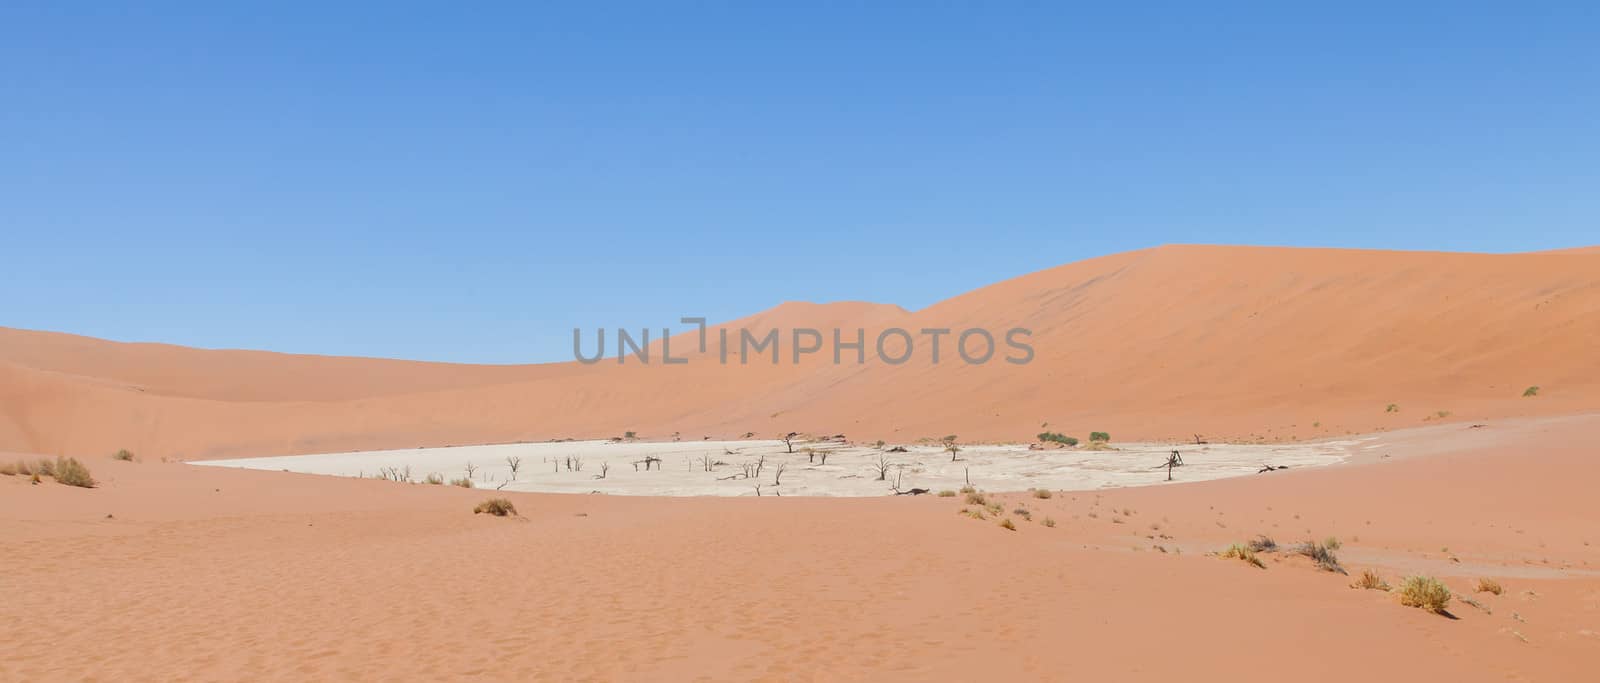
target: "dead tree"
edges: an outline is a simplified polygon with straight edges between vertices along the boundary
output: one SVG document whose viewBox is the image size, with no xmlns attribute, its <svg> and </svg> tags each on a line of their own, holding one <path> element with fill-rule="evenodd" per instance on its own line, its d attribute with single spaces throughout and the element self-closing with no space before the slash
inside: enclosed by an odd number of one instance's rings
<svg viewBox="0 0 1600 683">
<path fill-rule="evenodd" d="M 782 437 L 782 439 L 786 445 L 788 453 L 792 454 L 794 452 L 792 443 L 794 438 L 798 436 L 798 433 L 794 432 L 790 432 Z"/>
<path fill-rule="evenodd" d="M 594 476 L 595 479 L 604 479 L 607 475 L 610 467 L 609 463 L 602 463 L 599 474 Z"/>
<path fill-rule="evenodd" d="M 826 450 L 818 451 L 818 456 L 820 460 L 820 465 L 826 465 L 827 459 L 831 452 L 832 451 Z"/>
<path fill-rule="evenodd" d="M 466 475 L 469 480 L 473 477 L 477 469 L 475 465 L 468 461 L 465 466 Z"/>
<path fill-rule="evenodd" d="M 786 468 L 786 463 L 779 462 L 775 467 L 774 472 L 774 487 L 779 486 L 782 474 L 783 474 Z"/>
<path fill-rule="evenodd" d="M 878 472 L 877 480 L 882 481 L 886 481 L 887 473 L 893 465 L 889 461 L 886 454 L 880 454 L 878 461 L 873 464 L 873 468 Z"/>
<path fill-rule="evenodd" d="M 511 472 L 511 479 L 515 480 L 522 461 L 521 457 L 517 456 L 507 456 L 506 460 Z"/>
</svg>

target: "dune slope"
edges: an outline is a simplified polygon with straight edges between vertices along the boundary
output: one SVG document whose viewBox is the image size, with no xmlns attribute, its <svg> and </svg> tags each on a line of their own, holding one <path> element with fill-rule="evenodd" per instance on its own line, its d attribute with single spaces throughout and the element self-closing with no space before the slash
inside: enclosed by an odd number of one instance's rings
<svg viewBox="0 0 1600 683">
<path fill-rule="evenodd" d="M 720 362 L 715 343 L 700 355 L 694 331 L 675 337 L 673 355 L 689 357 L 687 364 L 570 363 L 495 367 L 187 349 L 10 330 L 0 334 L 0 449 L 89 455 L 127 447 L 152 455 L 193 458 L 607 436 L 631 429 L 647 436 L 722 437 L 795 431 L 903 441 L 954 433 L 971 440 L 1026 441 L 1043 428 L 1082 436 L 1099 429 L 1121 438 L 1277 440 L 1392 429 L 1431 422 L 1574 413 L 1600 407 L 1600 277 L 1600 253 L 1589 251 L 1501 255 L 1243 247 L 1168 246 L 1076 262 L 985 287 L 915 312 L 873 304 L 787 304 L 723 327 L 781 331 L 779 364 L 765 357 Z M 931 363 L 923 328 L 971 329 L 988 329 L 999 339 L 1011 327 L 1029 328 L 1035 358 L 1023 366 L 999 361 L 970 366 L 956 358 L 947 335 L 940 364 Z M 868 361 L 833 364 L 832 344 L 794 364 L 788 331 L 796 327 L 866 331 Z M 910 362 L 894 366 L 872 357 L 873 338 L 888 326 L 909 329 L 919 344 Z"/>
</svg>

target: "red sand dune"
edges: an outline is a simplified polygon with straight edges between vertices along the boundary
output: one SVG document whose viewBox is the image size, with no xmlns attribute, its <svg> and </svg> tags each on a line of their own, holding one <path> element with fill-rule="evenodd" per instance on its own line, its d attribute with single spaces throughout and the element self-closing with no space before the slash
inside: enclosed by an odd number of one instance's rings
<svg viewBox="0 0 1600 683">
<path fill-rule="evenodd" d="M 1349 680 L 1582 681 L 1600 670 L 1600 528 L 1590 490 L 1600 471 L 1593 444 L 1600 429 L 1600 253 L 1481 255 L 1180 246 L 1115 255 L 1027 275 L 913 312 L 871 304 L 787 304 L 730 326 L 1031 327 L 1036 359 L 1030 366 L 832 365 L 830 355 L 792 364 L 723 367 L 700 356 L 687 365 L 464 366 L 125 344 L 48 333 L 0 330 L 0 450 L 82 455 L 101 483 L 88 490 L 0 475 L 1 680 L 276 680 L 481 678 L 491 680 Z M 690 499 L 508 494 L 523 514 L 508 520 L 470 514 L 487 491 L 180 465 L 164 459 L 583 436 L 809 431 L 898 440 L 956 432 L 967 439 L 1026 440 L 1043 425 L 1073 434 L 1101 428 L 1126 438 L 1291 438 L 1388 429 L 1359 460 L 1339 466 L 1150 488 L 998 496 L 1018 530 L 960 516 L 960 497 Z M 1438 575 L 1458 594 L 1449 619 L 1407 607 L 1284 553 L 1265 555 L 1266 570 L 1207 554 L 1263 533 L 1284 544 L 1336 535 L 1350 572 Z M 1478 576 L 1499 580 L 1503 594 L 1473 592 Z M 142 463 L 111 460 L 119 446 L 142 453 Z"/>
<path fill-rule="evenodd" d="M 100 454 L 119 449 L 188 458 L 608 436 L 632 429 L 648 437 L 671 434 L 727 436 L 795 431 L 906 441 L 953 432 L 972 440 L 1027 441 L 1045 425 L 1068 434 L 1110 430 L 1119 438 L 1275 440 L 1391 429 L 1432 421 L 1575 413 L 1600 407 L 1600 253 L 1474 254 L 1196 246 L 1167 246 L 1078 262 L 1012 279 L 912 312 L 876 304 L 787 304 L 728 326 L 762 329 L 864 327 L 870 340 L 883 328 L 1030 328 L 1036 356 L 1031 364 L 966 366 L 953 356 L 946 336 L 943 362 L 935 367 L 921 348 L 907 365 L 833 363 L 830 346 L 793 366 L 783 339 L 784 363 L 721 364 L 695 353 L 688 365 L 558 364 L 498 367 L 291 355 L 116 343 L 42 332 L 0 330 L 0 448 L 45 453 Z M 698 337 L 692 332 L 675 339 L 674 356 L 690 351 Z M 1543 388 L 1537 399 L 1520 396 L 1532 384 Z"/>
<path fill-rule="evenodd" d="M 1482 429 L 1445 425 L 1384 436 L 1382 456 L 1343 466 L 1155 488 L 1002 496 L 1005 508 L 1028 507 L 1015 532 L 958 515 L 960 499 L 926 497 L 685 499 L 509 494 L 522 516 L 499 520 L 468 512 L 488 491 L 92 458 L 101 488 L 87 490 L 0 476 L 0 548 L 7 599 L 0 602 L 0 680 L 277 680 L 482 678 L 492 680 L 1297 680 L 1583 681 L 1600 669 L 1600 540 L 1588 489 L 1600 472 L 1591 447 L 1600 416 L 1498 421 Z M 1267 554 L 1264 571 L 1206 553 L 1266 533 L 1284 544 L 1337 535 L 1342 559 L 1353 574 L 1372 568 L 1393 584 L 1409 573 L 1431 573 L 1481 608 L 1454 601 L 1450 619 L 1399 605 L 1394 594 L 1348 588 L 1352 577 L 1317 571 L 1301 558 Z M 1496 578 L 1503 594 L 1472 592 L 1477 576 Z"/>
</svg>

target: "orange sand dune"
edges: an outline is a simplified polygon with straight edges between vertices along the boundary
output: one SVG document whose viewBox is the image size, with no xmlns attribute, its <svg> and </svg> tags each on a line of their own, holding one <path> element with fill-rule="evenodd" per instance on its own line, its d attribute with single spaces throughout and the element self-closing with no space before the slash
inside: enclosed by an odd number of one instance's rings
<svg viewBox="0 0 1600 683">
<path fill-rule="evenodd" d="M 90 458 L 102 487 L 89 490 L 0 476 L 1 642 L 0 680 L 434 680 L 473 677 L 491 680 L 1305 680 L 1583 681 L 1600 669 L 1600 541 L 1587 488 L 1600 474 L 1591 446 L 1600 416 L 1493 421 L 1483 428 L 1443 425 L 1382 436 L 1363 463 L 1156 488 L 998 496 L 1017 531 L 955 514 L 966 505 L 958 498 L 807 499 L 803 498 L 679 499 L 509 494 L 522 516 L 503 520 L 469 513 L 490 491 Z M 1352 577 L 1323 572 L 1286 553 L 1264 555 L 1266 570 L 1206 555 L 1260 533 L 1284 543 L 1338 536 L 1342 561 L 1355 574 L 1371 568 L 1395 585 L 1404 574 L 1429 572 L 1480 608 L 1456 599 L 1447 618 L 1399 605 L 1395 594 L 1347 588 Z M 1497 579 L 1503 594 L 1473 592 L 1477 577 Z"/>
<path fill-rule="evenodd" d="M 123 344 L 36 332 L 0 333 L 0 449 L 95 455 L 126 447 L 153 457 L 195 458 L 616 435 L 630 429 L 646 436 L 732 436 L 797 431 L 902 441 L 953 433 L 970 440 L 1026 441 L 1043 428 L 1084 436 L 1090 430 L 1110 431 L 1117 438 L 1275 440 L 1392 429 L 1441 421 L 1576 413 L 1600 407 L 1600 253 L 1502 255 L 1242 247 L 1168 246 L 1082 261 L 1008 280 L 913 312 L 873 304 L 787 304 L 728 326 L 760 330 L 806 326 L 867 330 L 868 346 L 883 328 L 987 328 L 999 337 L 1012 327 L 1030 328 L 1035 359 L 1025 366 L 998 361 L 971 367 L 955 358 L 947 336 L 941 364 L 931 364 L 925 346 L 907 363 L 832 361 L 831 338 L 822 352 L 791 364 L 788 338 L 781 338 L 783 362 L 718 363 L 715 347 L 684 365 L 603 362 L 495 367 L 303 356 Z M 685 355 L 696 332 L 675 337 L 673 355 Z M 1521 396 L 1533 384 L 1542 387 L 1537 398 Z"/>
</svg>

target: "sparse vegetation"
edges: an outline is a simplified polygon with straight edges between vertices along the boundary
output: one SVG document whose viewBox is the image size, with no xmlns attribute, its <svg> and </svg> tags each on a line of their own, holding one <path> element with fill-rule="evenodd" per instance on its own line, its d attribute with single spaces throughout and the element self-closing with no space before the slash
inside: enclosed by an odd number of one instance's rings
<svg viewBox="0 0 1600 683">
<path fill-rule="evenodd" d="M 1096 431 L 1091 433 L 1089 438 L 1091 442 L 1109 442 L 1111 439 L 1109 433 Z"/>
<path fill-rule="evenodd" d="M 954 497 L 958 494 L 955 490 L 942 490 L 937 493 L 938 497 Z"/>
<path fill-rule="evenodd" d="M 1389 591 L 1391 587 L 1383 580 L 1381 576 L 1372 570 L 1368 569 L 1363 571 L 1359 579 L 1352 583 L 1350 587 L 1359 589 Z"/>
<path fill-rule="evenodd" d="M 1311 559 L 1319 569 L 1342 574 L 1347 573 L 1338 561 L 1332 549 L 1327 544 L 1320 544 L 1313 541 L 1308 541 L 1294 548 L 1294 553 Z"/>
<path fill-rule="evenodd" d="M 1052 528 L 1056 526 L 1056 522 L 1051 517 L 1047 517 L 1040 523 L 1044 526 L 1048 528 Z"/>
<path fill-rule="evenodd" d="M 1339 550 L 1343 545 L 1337 537 L 1330 536 L 1325 539 L 1324 544 L 1329 550 Z"/>
<path fill-rule="evenodd" d="M 84 488 L 93 488 L 96 484 L 88 468 L 74 458 L 58 457 L 47 473 L 55 478 L 57 483 Z M 40 461 L 42 465 L 49 461 Z"/>
<path fill-rule="evenodd" d="M 1523 397 L 1534 397 L 1538 395 L 1541 387 L 1534 385 L 1536 386 L 1529 386 L 1522 394 Z"/>
<path fill-rule="evenodd" d="M 1259 535 L 1246 543 L 1247 547 L 1254 552 L 1274 552 L 1279 548 L 1274 539 L 1264 535 Z"/>
<path fill-rule="evenodd" d="M 1398 404 L 1391 403 L 1386 406 L 1386 413 L 1395 413 L 1399 412 L 1399 408 Z"/>
<path fill-rule="evenodd" d="M 1452 595 L 1447 587 L 1437 580 L 1431 577 L 1419 575 L 1405 578 L 1399 590 L 1401 605 L 1420 608 L 1438 614 L 1445 614 Z"/>
<path fill-rule="evenodd" d="M 638 439 L 636 431 L 625 431 L 623 437 L 624 439 L 629 440 L 634 440 Z"/>
<path fill-rule="evenodd" d="M 1054 432 L 1042 432 L 1036 436 L 1040 442 L 1050 442 L 1059 443 L 1069 447 L 1078 445 L 1079 441 L 1077 438 Z"/>
<path fill-rule="evenodd" d="M 451 480 L 450 484 L 454 486 L 465 488 L 473 488 L 474 485 L 471 479 L 463 477 Z"/>
<path fill-rule="evenodd" d="M 1496 581 L 1492 579 L 1484 577 L 1478 579 L 1474 592 L 1488 592 L 1498 596 L 1504 592 L 1502 586 Z"/>
<path fill-rule="evenodd" d="M 423 483 L 430 485 L 444 485 L 444 480 L 443 476 L 437 473 L 430 473 L 424 478 Z"/>
<path fill-rule="evenodd" d="M 1008 518 L 1002 520 L 999 524 L 999 526 L 1008 530 L 1015 531 L 1016 527 L 1012 520 Z"/>
<path fill-rule="evenodd" d="M 963 494 L 970 494 L 975 492 L 976 490 L 972 485 L 968 485 L 963 487 L 958 491 Z"/>
<path fill-rule="evenodd" d="M 1234 544 L 1220 554 L 1220 557 L 1224 559 L 1238 559 L 1255 567 L 1265 569 L 1265 566 L 1257 556 L 1255 551 L 1244 545 Z"/>
<path fill-rule="evenodd" d="M 518 515 L 514 506 L 509 500 L 502 498 L 495 498 L 483 501 L 474 508 L 474 514 L 486 513 L 491 515 L 504 517 L 510 515 Z"/>
<path fill-rule="evenodd" d="M 988 504 L 985 494 L 974 490 L 966 492 L 965 501 L 968 504 L 983 506 Z"/>
<path fill-rule="evenodd" d="M 119 449 L 112 457 L 116 460 L 131 462 L 134 460 L 134 455 L 132 452 L 125 449 Z"/>
<path fill-rule="evenodd" d="M 1041 488 L 1037 488 L 1032 490 L 1033 497 L 1039 499 L 1049 499 L 1053 497 L 1053 492 L 1048 489 Z"/>
</svg>

